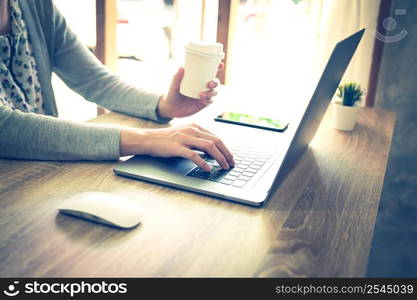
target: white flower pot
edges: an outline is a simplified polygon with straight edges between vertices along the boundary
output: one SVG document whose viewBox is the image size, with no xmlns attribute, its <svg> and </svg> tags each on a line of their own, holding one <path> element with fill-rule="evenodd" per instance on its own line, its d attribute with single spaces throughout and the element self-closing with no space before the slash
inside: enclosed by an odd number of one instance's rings
<svg viewBox="0 0 417 300">
<path fill-rule="evenodd" d="M 352 106 L 346 106 L 342 105 L 340 101 L 333 101 L 332 104 L 332 124 L 333 128 L 343 131 L 352 131 L 355 126 L 360 107 L 356 105 Z"/>
</svg>

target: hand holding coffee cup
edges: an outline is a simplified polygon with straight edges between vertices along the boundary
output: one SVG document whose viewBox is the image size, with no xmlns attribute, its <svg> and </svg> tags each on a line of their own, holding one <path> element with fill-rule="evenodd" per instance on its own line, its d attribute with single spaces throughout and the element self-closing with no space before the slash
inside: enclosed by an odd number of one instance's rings
<svg viewBox="0 0 417 300">
<path fill-rule="evenodd" d="M 186 47 L 186 52 L 184 70 L 184 75 L 180 87 L 180 93 L 190 98 L 199 99 L 201 91 L 206 90 L 207 88 L 207 83 L 215 79 L 220 62 L 224 58 L 223 45 L 219 43 L 190 42 Z"/>
<path fill-rule="evenodd" d="M 215 78 L 217 72 L 225 67 L 221 61 L 224 56 L 222 44 L 210 44 L 192 43 L 195 45 L 201 45 L 200 49 L 204 48 L 211 51 L 205 51 L 217 53 L 212 57 L 206 56 L 198 58 L 199 55 L 187 56 L 185 64 L 187 70 L 181 67 L 173 77 L 168 93 L 160 98 L 156 111 L 158 117 L 163 118 L 186 117 L 194 114 L 203 109 L 212 102 L 212 98 L 217 94 L 216 89 L 218 82 Z"/>
</svg>

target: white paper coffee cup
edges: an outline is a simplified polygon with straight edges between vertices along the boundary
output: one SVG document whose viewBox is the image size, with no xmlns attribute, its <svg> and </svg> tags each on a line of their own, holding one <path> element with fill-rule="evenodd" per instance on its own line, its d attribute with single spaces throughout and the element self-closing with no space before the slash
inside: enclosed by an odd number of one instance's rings
<svg viewBox="0 0 417 300">
<path fill-rule="evenodd" d="M 184 75 L 180 87 L 180 93 L 189 97 L 199 99 L 199 93 L 207 89 L 207 83 L 215 79 L 219 64 L 224 57 L 223 46 L 221 43 L 215 43 L 191 42 L 185 47 L 186 51 L 184 69 Z"/>
</svg>

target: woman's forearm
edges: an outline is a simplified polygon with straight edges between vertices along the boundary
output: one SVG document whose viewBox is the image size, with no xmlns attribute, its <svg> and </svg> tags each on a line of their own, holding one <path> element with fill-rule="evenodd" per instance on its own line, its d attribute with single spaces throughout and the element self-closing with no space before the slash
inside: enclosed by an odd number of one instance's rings
<svg viewBox="0 0 417 300">
<path fill-rule="evenodd" d="M 11 110 L 0 105 L 0 157 L 7 158 L 51 160 L 117 160 L 120 156 L 119 148 L 120 140 L 120 131 L 118 128 L 106 127 L 88 123 L 80 123 L 65 121 L 52 117 L 30 113 L 23 113 L 17 110 Z"/>
</svg>

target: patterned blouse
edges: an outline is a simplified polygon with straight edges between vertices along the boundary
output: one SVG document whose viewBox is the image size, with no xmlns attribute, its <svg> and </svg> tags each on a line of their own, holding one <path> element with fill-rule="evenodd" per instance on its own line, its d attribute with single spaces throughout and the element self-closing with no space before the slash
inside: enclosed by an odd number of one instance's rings
<svg viewBox="0 0 417 300">
<path fill-rule="evenodd" d="M 0 104 L 25 112 L 31 112 L 44 114 L 43 101 L 41 89 L 38 78 L 35 58 L 32 49 L 30 37 L 17 0 L 9 0 L 10 18 L 10 33 L 6 34 L 0 36 Z"/>
</svg>

